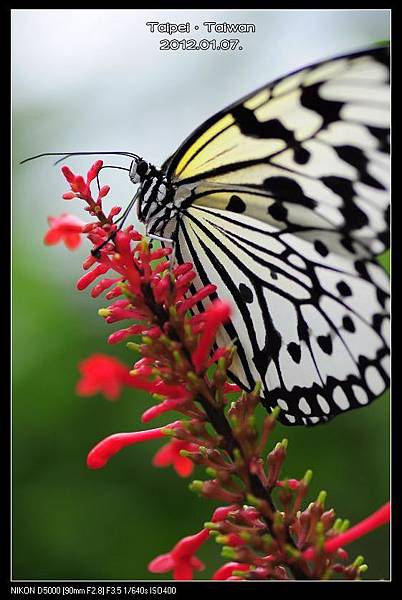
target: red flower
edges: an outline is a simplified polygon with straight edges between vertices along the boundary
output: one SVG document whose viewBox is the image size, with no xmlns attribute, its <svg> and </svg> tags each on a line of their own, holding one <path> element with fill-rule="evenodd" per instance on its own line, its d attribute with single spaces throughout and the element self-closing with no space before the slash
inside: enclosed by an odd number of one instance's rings
<svg viewBox="0 0 402 600">
<path fill-rule="evenodd" d="M 324 551 L 328 553 L 334 552 L 343 546 L 354 541 L 390 521 L 390 503 L 388 502 L 371 515 L 345 532 L 338 535 L 324 543 Z M 315 552 L 314 548 L 310 548 L 303 552 L 303 557 L 307 560 L 311 560 L 315 557 Z"/>
<path fill-rule="evenodd" d="M 133 253 L 130 244 L 131 240 L 129 235 L 121 231 L 116 234 L 115 242 L 119 257 L 117 261 L 123 270 L 125 277 L 133 294 L 141 294 L 141 279 L 139 270 L 133 259 Z"/>
<path fill-rule="evenodd" d="M 85 225 L 86 224 L 75 216 L 64 213 L 57 217 L 48 217 L 49 229 L 45 235 L 44 240 L 45 244 L 49 245 L 53 245 L 63 241 L 68 249 L 73 250 L 79 246 L 81 242 L 81 234 Z"/>
<path fill-rule="evenodd" d="M 103 165 L 103 161 L 97 160 L 88 171 L 86 181 L 79 175 L 75 175 L 67 166 L 63 166 L 62 169 L 63 174 L 70 186 L 72 192 L 83 199 L 90 199 L 90 184 L 97 176 Z M 109 186 L 104 186 L 100 191 L 99 196 L 102 197 L 106 195 L 109 190 Z M 64 199 L 72 199 L 71 192 L 63 195 Z"/>
<path fill-rule="evenodd" d="M 102 207 L 102 200 L 108 193 L 110 189 L 107 185 L 99 189 L 96 200 L 92 197 L 91 190 L 91 183 L 98 175 L 103 165 L 103 161 L 97 160 L 89 170 L 85 179 L 80 175 L 76 175 L 66 166 L 62 166 L 62 172 L 70 186 L 71 191 L 62 195 L 65 200 L 71 200 L 75 198 L 79 198 L 85 201 L 88 205 L 85 210 L 97 218 L 100 225 L 111 224 L 114 216 L 120 212 L 120 207 L 113 207 L 107 217 L 103 212 Z M 96 229 L 96 224 L 89 224 L 86 232 L 89 232 L 94 226 Z"/>
<path fill-rule="evenodd" d="M 82 376 L 77 385 L 77 393 L 84 396 L 88 396 L 98 393 L 103 393 L 106 398 L 113 400 L 119 396 L 122 386 L 130 384 L 130 377 L 128 368 L 115 358 L 101 354 L 95 354 L 80 363 L 79 368 Z"/>
<path fill-rule="evenodd" d="M 177 439 L 172 439 L 169 443 L 162 447 L 155 455 L 153 459 L 152 464 L 157 467 L 165 467 L 172 465 L 179 476 L 183 477 L 187 477 L 193 472 L 194 464 L 189 458 L 180 455 L 180 450 L 186 450 L 192 452 L 198 450 L 198 445 Z"/>
<path fill-rule="evenodd" d="M 170 552 L 156 557 L 148 566 L 149 571 L 153 573 L 165 573 L 172 570 L 174 580 L 188 580 L 192 579 L 194 570 L 201 571 L 204 567 L 203 563 L 194 555 L 204 542 L 209 539 L 209 529 L 205 528 L 193 536 L 188 536 L 179 541 Z M 210 521 L 215 522 L 226 519 L 229 514 L 240 509 L 239 505 L 232 505 L 219 507 L 215 510 Z M 216 579 L 226 579 L 226 577 L 213 577 Z M 239 566 L 239 570 L 243 570 L 243 566 Z"/>
<path fill-rule="evenodd" d="M 161 555 L 155 558 L 148 566 L 149 571 L 153 573 L 165 573 L 169 571 L 173 571 L 173 579 L 178 580 L 191 580 L 193 577 L 193 570 L 200 571 L 204 569 L 204 565 L 194 554 L 209 537 L 209 529 L 204 529 L 194 535 L 186 537 L 179 541 L 169 553 Z"/>
<path fill-rule="evenodd" d="M 193 318 L 193 322 L 199 320 L 203 322 L 203 327 L 197 347 L 192 355 L 192 360 L 197 372 L 199 372 L 206 366 L 206 362 L 208 358 L 211 347 L 216 337 L 217 331 L 222 324 L 228 320 L 231 310 L 229 303 L 222 301 L 215 300 L 204 313 Z"/>
<path fill-rule="evenodd" d="M 181 397 L 173 399 L 167 399 L 157 404 L 152 406 L 143 413 L 141 419 L 144 423 L 149 421 L 155 418 L 168 411 L 175 410 L 182 405 L 191 398 L 191 394 L 186 394 Z"/>
<path fill-rule="evenodd" d="M 164 431 L 166 428 L 173 429 L 180 425 L 180 420 L 162 427 L 149 430 L 125 433 L 120 433 L 109 436 L 97 444 L 89 453 L 87 459 L 87 464 L 89 468 L 96 469 L 104 467 L 112 456 L 125 447 L 131 445 L 141 442 L 160 438 L 166 435 Z"/>
<path fill-rule="evenodd" d="M 243 571 L 247 572 L 250 568 L 249 564 L 234 562 L 228 562 L 220 567 L 214 574 L 212 577 L 213 580 L 227 580 L 232 577 L 234 571 Z M 242 578 L 235 577 L 236 581 L 237 580 Z"/>
<path fill-rule="evenodd" d="M 236 512 L 240 510 L 240 506 L 235 504 L 227 506 L 222 506 L 215 509 L 211 520 L 215 523 L 216 522 L 223 521 L 227 518 L 230 513 L 232 513 Z"/>
</svg>

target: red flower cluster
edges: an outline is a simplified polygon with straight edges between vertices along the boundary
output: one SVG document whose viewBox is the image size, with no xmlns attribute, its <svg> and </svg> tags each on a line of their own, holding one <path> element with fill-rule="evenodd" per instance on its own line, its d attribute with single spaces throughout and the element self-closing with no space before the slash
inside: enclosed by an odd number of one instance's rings
<svg viewBox="0 0 402 600">
<path fill-rule="evenodd" d="M 375 529 L 389 522 L 390 520 L 390 503 L 388 502 L 374 513 L 350 529 L 336 536 L 324 543 L 324 548 L 325 552 L 331 553 L 339 550 L 342 546 L 350 543 L 369 533 Z M 312 547 L 303 552 L 303 556 L 306 560 L 310 560 L 314 559 L 315 551 Z"/>
<path fill-rule="evenodd" d="M 206 527 L 195 535 L 188 536 L 179 541 L 170 552 L 156 557 L 149 565 L 149 570 L 154 573 L 164 573 L 173 570 L 173 578 L 177 580 L 187 580 L 192 579 L 194 571 L 202 570 L 204 566 L 195 555 L 203 543 L 211 538 L 211 533 L 216 534 L 216 540 L 227 545 L 225 555 L 235 557 L 237 548 L 246 544 L 247 536 L 251 535 L 251 526 L 260 523 L 261 515 L 253 508 L 233 505 L 228 507 L 221 507 L 214 511 L 211 522 L 205 523 Z M 287 575 L 280 563 L 280 559 L 275 551 L 265 556 L 253 557 L 254 564 L 250 564 L 249 549 L 242 553 L 237 550 L 237 555 L 243 558 L 245 562 L 233 561 L 224 564 L 213 575 L 212 580 L 244 580 L 246 573 L 248 578 L 260 580 L 269 578 L 282 579 L 288 579 Z M 390 506 L 388 502 L 375 513 L 345 533 L 336 535 L 326 542 L 323 549 L 310 548 L 303 553 L 303 558 L 308 561 L 314 560 L 315 555 L 319 554 L 322 558 L 334 554 L 337 559 L 347 559 L 347 553 L 343 550 L 342 546 L 372 531 L 389 521 L 390 515 Z M 240 535 L 233 533 L 223 536 L 216 533 L 229 525 L 233 527 L 233 521 L 240 518 L 247 522 L 249 526 L 247 530 L 243 527 Z M 360 573 L 365 571 L 362 558 L 358 558 L 349 568 L 349 578 L 353 579 L 360 568 Z M 335 572 L 347 571 L 348 567 L 335 563 L 334 568 Z"/>
<path fill-rule="evenodd" d="M 103 293 L 110 304 L 98 312 L 108 324 L 126 321 L 126 325 L 110 335 L 108 341 L 112 344 L 140 335 L 140 343 L 128 341 L 127 347 L 140 353 L 140 359 L 129 367 L 114 358 L 96 353 L 80 364 L 81 378 L 76 389 L 80 395 L 91 395 L 99 392 L 114 401 L 124 388 L 137 388 L 151 393 L 156 403 L 143 413 L 141 420 L 145 423 L 172 410 L 182 415 L 181 419 L 159 428 L 111 435 L 97 444 L 88 455 L 87 464 L 92 470 L 104 467 L 112 456 L 125 447 L 144 441 L 169 438 L 169 442 L 157 452 L 152 462 L 157 468 L 172 465 L 180 477 L 189 477 L 195 465 L 203 465 L 210 480 L 192 482 L 190 489 L 199 495 L 228 504 L 217 509 L 201 531 L 178 542 L 171 551 L 152 560 L 148 569 L 154 573 L 173 572 L 174 579 L 192 579 L 193 573 L 204 568 L 196 553 L 204 542 L 212 538 L 222 546 L 222 555 L 227 561 L 212 577 L 217 580 L 326 579 L 338 574 L 347 579 L 358 579 L 367 567 L 360 556 L 350 565 L 342 564 L 348 557 L 342 547 L 389 520 L 389 504 L 346 532 L 349 523 L 336 518 L 333 509 L 324 510 L 325 493 L 321 492 L 316 501 L 301 510 L 311 476 L 310 470 L 302 479 L 281 479 L 281 470 L 287 451 L 288 440 L 278 443 L 264 461 L 262 457 L 269 435 L 275 426 L 279 408 L 265 418 L 260 432 L 256 424 L 255 410 L 260 401 L 258 387 L 248 394 L 229 381 L 228 371 L 235 351 L 234 347 L 216 347 L 217 331 L 230 317 L 230 304 L 214 299 L 216 287 L 208 284 L 193 295 L 189 291 L 196 274 L 191 264 L 172 265 L 170 261 L 171 248 L 154 248 L 130 226 L 120 231 L 112 220 L 122 209 L 114 206 L 106 217 L 101 203 L 109 191 L 109 186 L 99 187 L 96 200 L 92 197 L 91 186 L 102 168 L 102 161 L 96 161 L 84 179 L 63 166 L 63 172 L 72 190 L 63 196 L 67 201 L 77 197 L 87 203 L 86 209 L 96 220 L 86 225 L 65 215 L 50 221 L 51 228 L 45 238 L 48 244 L 64 241 L 69 248 L 77 247 L 80 235 L 85 234 L 93 245 L 93 252 L 84 262 L 85 273 L 76 284 L 81 291 L 92 285 L 91 296 L 96 297 Z M 199 314 L 197 306 L 200 301 L 207 301 L 207 309 Z"/>
<path fill-rule="evenodd" d="M 102 200 L 110 191 L 110 186 L 104 186 L 99 189 L 96 201 L 92 198 L 91 187 L 91 182 L 98 177 L 99 173 L 103 166 L 103 161 L 99 160 L 97 160 L 87 173 L 86 181 L 81 175 L 76 175 L 66 166 L 62 166 L 62 171 L 68 183 L 70 184 L 71 192 L 63 194 L 63 199 L 70 200 L 76 198 L 84 200 L 88 205 L 85 210 L 86 210 L 92 215 L 97 217 L 101 221 L 105 220 L 102 209 Z M 116 209 L 113 209 L 114 214 L 118 214 L 120 210 L 116 213 Z"/>
<path fill-rule="evenodd" d="M 208 540 L 210 536 L 210 530 L 205 528 L 193 535 L 184 538 L 178 542 L 170 552 L 156 557 L 148 566 L 149 570 L 154 573 L 165 573 L 173 570 L 173 578 L 177 580 L 191 580 L 193 577 L 193 570 L 200 571 L 204 569 L 204 564 L 194 555 L 204 542 Z M 233 506 L 217 508 L 212 517 L 213 523 L 223 519 L 239 507 Z"/>
<path fill-rule="evenodd" d="M 209 536 L 209 532 L 206 528 L 198 533 L 184 538 L 178 542 L 171 552 L 159 556 L 150 563 L 148 569 L 153 573 L 165 573 L 173 570 L 173 578 L 176 580 L 191 580 L 193 577 L 193 570 L 200 571 L 204 569 L 204 565 L 194 554 Z"/>
<path fill-rule="evenodd" d="M 189 288 L 196 275 L 191 264 L 187 263 L 172 268 L 169 261 L 170 248 L 152 250 L 149 244 L 130 225 L 125 231 L 118 231 L 112 220 L 121 210 L 115 206 L 106 218 L 104 215 L 102 201 L 111 188 L 102 186 L 95 201 L 91 193 L 91 184 L 98 175 L 103 163 L 98 160 L 88 172 L 86 179 L 71 172 L 67 166 L 61 169 L 72 190 L 62 196 L 68 200 L 78 197 L 87 203 L 87 210 L 98 220 L 85 226 L 81 223 L 80 232 L 87 234 L 95 249 L 103 244 L 100 250 L 86 259 L 83 267 L 87 272 L 77 281 L 77 288 L 82 291 L 98 280 L 90 292 L 94 298 L 105 292 L 107 300 L 114 300 L 108 307 L 100 310 L 99 314 L 110 324 L 122 321 L 133 321 L 129 326 L 118 330 L 109 336 L 109 343 L 114 344 L 136 335 L 142 335 L 141 358 L 130 369 L 114 358 L 96 353 L 80 364 L 81 378 L 76 388 L 80 395 L 90 395 L 100 392 L 113 401 L 117 398 L 124 387 L 133 387 L 145 390 L 157 396 L 161 401 L 145 411 L 142 420 L 146 422 L 168 411 L 174 410 L 199 418 L 200 412 L 193 400 L 197 374 L 231 353 L 231 349 L 219 348 L 210 359 L 210 353 L 218 328 L 229 318 L 230 308 L 227 303 L 214 300 L 204 313 L 192 316 L 187 313 L 199 302 L 215 292 L 216 286 L 207 285 L 192 296 L 188 296 Z M 197 446 L 185 440 L 173 440 L 156 454 L 152 463 L 156 466 L 172 465 L 180 476 L 190 476 L 194 465 L 187 457 L 179 455 L 181 450 L 193 451 Z M 137 439 L 135 432 L 132 439 L 125 433 L 107 438 L 108 444 L 95 447 L 89 463 L 92 467 L 103 462 L 95 459 L 97 448 L 104 456 L 105 448 L 121 448 Z M 172 331 L 184 339 L 181 343 L 169 339 Z M 234 384 L 225 384 L 224 394 L 238 389 Z M 176 367 L 172 372 L 171 363 L 176 362 Z M 104 277 L 112 272 L 112 276 Z"/>
</svg>

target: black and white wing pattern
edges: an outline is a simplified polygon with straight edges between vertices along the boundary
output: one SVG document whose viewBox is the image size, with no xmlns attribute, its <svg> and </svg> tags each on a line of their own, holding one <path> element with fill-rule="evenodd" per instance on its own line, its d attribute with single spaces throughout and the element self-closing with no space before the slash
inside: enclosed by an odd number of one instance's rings
<svg viewBox="0 0 402 600">
<path fill-rule="evenodd" d="M 300 70 L 261 89 L 217 114 L 192 134 L 164 166 L 183 201 L 176 232 L 176 260 L 194 262 L 199 276 L 194 289 L 211 281 L 218 286 L 217 296 L 231 299 L 235 308 L 231 322 L 221 331 L 220 344 L 235 341 L 239 353 L 232 368 L 233 379 L 248 390 L 259 380 L 264 384 L 264 402 L 269 409 L 279 404 L 283 422 L 289 425 L 312 425 L 326 420 L 343 411 L 365 405 L 389 387 L 388 331 L 389 327 L 388 278 L 374 257 L 388 246 L 389 216 L 389 81 L 388 48 L 381 47 L 321 62 Z M 197 308 L 206 308 L 207 300 Z"/>
<path fill-rule="evenodd" d="M 217 297 L 232 299 L 235 309 L 232 320 L 220 333 L 218 341 L 222 345 L 235 341 L 237 353 L 232 369 L 232 377 L 243 389 L 252 389 L 256 381 L 263 381 L 264 404 L 269 408 L 280 405 L 282 422 L 293 425 L 311 425 L 327 420 L 340 412 L 365 405 L 383 392 L 388 385 L 389 366 L 388 349 L 388 277 L 380 266 L 370 259 L 353 261 L 332 251 L 323 256 L 309 240 L 315 230 L 309 230 L 309 238 L 292 234 L 251 218 L 218 209 L 189 207 L 180 222 L 176 250 L 178 262 L 193 261 L 198 275 L 194 289 L 211 282 L 217 284 Z M 333 248 L 339 241 L 339 233 L 325 234 L 325 239 L 332 238 Z M 316 230 L 318 240 L 322 234 L 322 230 Z M 208 305 L 208 299 L 198 310 Z"/>
</svg>

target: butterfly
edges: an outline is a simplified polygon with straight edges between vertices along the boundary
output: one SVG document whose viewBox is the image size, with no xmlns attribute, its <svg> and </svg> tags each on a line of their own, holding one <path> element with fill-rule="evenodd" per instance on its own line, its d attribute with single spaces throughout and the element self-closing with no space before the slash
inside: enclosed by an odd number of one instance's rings
<svg viewBox="0 0 402 600">
<path fill-rule="evenodd" d="M 389 278 L 375 258 L 389 246 L 389 49 L 383 46 L 325 60 L 298 70 L 255 91 L 221 111 L 199 126 L 159 169 L 131 152 L 130 180 L 140 186 L 129 208 L 136 202 L 138 219 L 146 224 L 148 234 L 164 243 L 173 243 L 176 263 L 193 262 L 197 275 L 189 292 L 193 293 L 210 282 L 217 286 L 216 292 L 196 306 L 194 313 L 201 312 L 217 297 L 231 300 L 234 310 L 230 321 L 219 330 L 218 345 L 236 344 L 237 349 L 229 375 L 244 391 L 253 389 L 257 381 L 262 383 L 262 401 L 268 410 L 280 406 L 280 421 L 287 425 L 315 425 L 351 409 L 363 407 L 384 392 L 389 384 Z"/>
</svg>

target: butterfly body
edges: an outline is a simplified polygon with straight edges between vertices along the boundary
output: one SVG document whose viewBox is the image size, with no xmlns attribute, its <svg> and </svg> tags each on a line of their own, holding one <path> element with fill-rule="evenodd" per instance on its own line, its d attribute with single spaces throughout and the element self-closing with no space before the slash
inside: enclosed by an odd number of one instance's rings
<svg viewBox="0 0 402 600">
<path fill-rule="evenodd" d="M 161 225 L 172 216 L 173 202 L 174 193 L 170 184 L 162 172 L 154 167 L 152 167 L 152 173 L 142 182 L 138 191 L 138 196 L 139 200 L 137 214 L 140 221 L 147 224 L 147 232 L 156 234 L 159 230 Z"/>
<path fill-rule="evenodd" d="M 132 160 L 130 171 L 130 177 L 133 183 L 141 183 L 137 192 L 138 203 L 137 208 L 137 215 L 140 221 L 147 226 L 147 234 L 154 238 L 174 241 L 177 228 L 177 219 L 186 207 L 193 202 L 193 186 L 177 186 L 169 180 L 165 172 L 161 169 L 149 164 L 146 174 L 137 176 L 137 166 L 145 161 L 141 160 Z"/>
<path fill-rule="evenodd" d="M 289 425 L 315 425 L 347 410 L 364 406 L 387 389 L 389 381 L 389 311 L 388 278 L 375 258 L 389 245 L 389 168 L 388 164 L 389 100 L 388 48 L 382 47 L 340 57 L 312 65 L 261 88 L 208 120 L 187 138 L 170 159 L 158 170 L 141 159 L 134 159 L 129 175 L 134 183 L 140 183 L 138 215 L 150 235 L 173 241 L 176 262 L 193 262 L 197 273 L 191 292 L 210 282 L 217 286 L 217 291 L 196 307 L 195 312 L 203 311 L 215 297 L 231 299 L 234 307 L 232 319 L 219 333 L 219 344 L 236 343 L 237 351 L 230 375 L 243 389 L 252 389 L 257 381 L 262 381 L 263 401 L 269 410 L 280 405 L 282 422 Z"/>
</svg>

